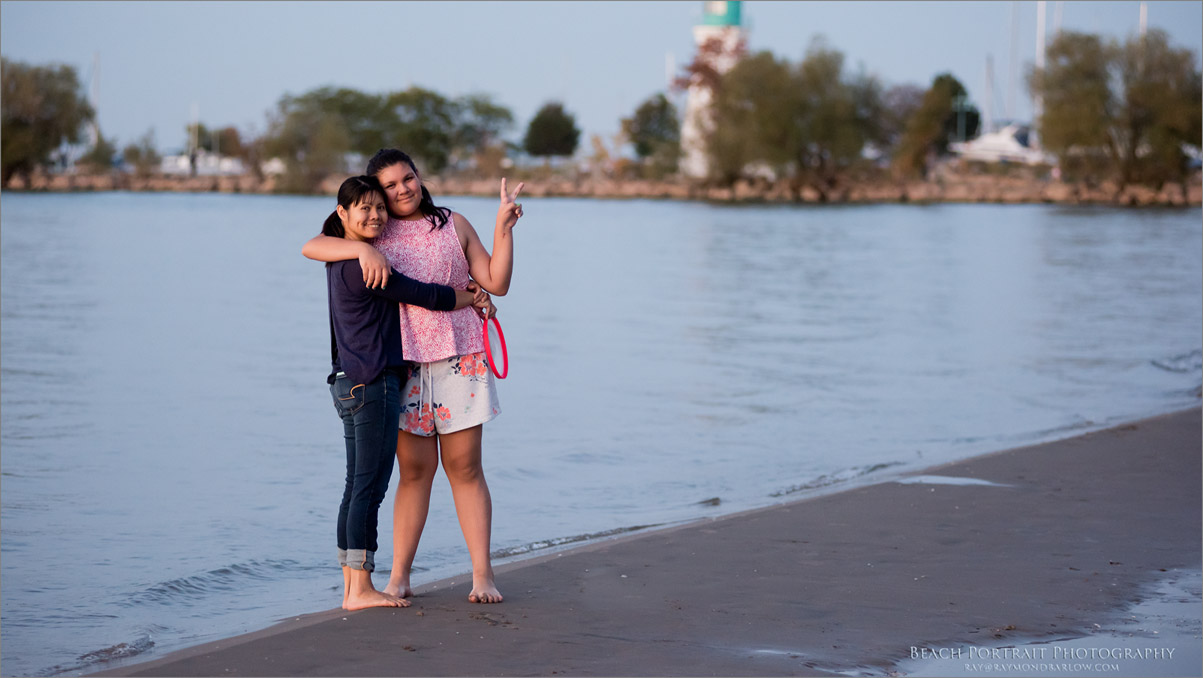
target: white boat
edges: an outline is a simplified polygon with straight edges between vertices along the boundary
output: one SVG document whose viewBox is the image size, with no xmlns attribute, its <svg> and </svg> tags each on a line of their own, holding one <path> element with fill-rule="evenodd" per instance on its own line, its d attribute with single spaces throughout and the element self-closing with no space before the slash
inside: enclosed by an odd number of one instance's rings
<svg viewBox="0 0 1203 678">
<path fill-rule="evenodd" d="M 992 163 L 1008 162 L 1032 165 L 1043 164 L 1055 164 L 1055 159 L 1030 144 L 1033 140 L 1030 128 L 1019 124 L 1009 124 L 997 131 L 983 134 L 969 141 L 949 144 L 949 150 L 965 160 Z"/>
</svg>

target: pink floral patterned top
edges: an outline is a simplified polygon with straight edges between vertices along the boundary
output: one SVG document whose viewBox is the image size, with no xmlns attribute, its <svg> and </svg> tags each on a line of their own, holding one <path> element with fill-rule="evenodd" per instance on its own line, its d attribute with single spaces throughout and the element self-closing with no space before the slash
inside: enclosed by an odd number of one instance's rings
<svg viewBox="0 0 1203 678">
<path fill-rule="evenodd" d="M 390 218 L 374 245 L 386 258 L 392 269 L 418 281 L 438 283 L 465 290 L 469 281 L 469 267 L 458 238 L 453 218 L 449 217 L 443 228 L 432 230 L 432 220 L 405 221 Z M 437 312 L 406 304 L 400 304 L 400 323 L 404 359 L 416 362 L 432 362 L 454 356 L 469 355 L 483 351 L 482 322 L 472 307 L 446 312 Z"/>
</svg>

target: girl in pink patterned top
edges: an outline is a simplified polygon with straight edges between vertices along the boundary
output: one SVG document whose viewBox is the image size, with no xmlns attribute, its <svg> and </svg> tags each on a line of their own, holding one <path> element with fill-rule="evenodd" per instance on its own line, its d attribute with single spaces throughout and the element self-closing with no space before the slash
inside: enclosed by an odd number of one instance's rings
<svg viewBox="0 0 1203 678">
<path fill-rule="evenodd" d="M 492 372 L 487 368 L 479 317 L 474 310 L 434 313 L 404 304 L 400 305 L 404 358 L 413 362 L 403 392 L 403 407 L 396 450 L 401 477 L 394 500 L 394 548 L 392 573 L 384 592 L 401 597 L 411 597 L 410 573 L 429 507 L 432 485 L 440 460 L 450 483 L 457 513 L 472 560 L 473 584 L 468 600 L 478 603 L 501 603 L 490 560 L 492 504 L 481 461 L 483 424 L 500 413 Z M 366 174 L 375 176 L 384 188 L 390 220 L 372 246 L 318 235 L 303 247 L 304 256 L 323 261 L 359 259 L 368 286 L 386 285 L 390 267 L 416 280 L 465 289 L 470 277 L 490 294 L 507 294 L 512 274 L 513 250 L 512 229 L 523 212 L 516 200 L 523 183 L 510 195 L 502 178 L 492 255 L 487 251 L 471 224 L 462 215 L 435 205 L 409 155 L 394 149 L 382 149 L 369 162 Z"/>
</svg>

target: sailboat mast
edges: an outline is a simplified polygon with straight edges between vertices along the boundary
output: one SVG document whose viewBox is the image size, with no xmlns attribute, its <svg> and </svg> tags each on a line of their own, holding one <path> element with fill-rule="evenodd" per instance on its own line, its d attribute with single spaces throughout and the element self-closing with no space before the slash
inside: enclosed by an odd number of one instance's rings
<svg viewBox="0 0 1203 678">
<path fill-rule="evenodd" d="M 1046 30 L 1045 26 L 1046 6 L 1045 0 L 1037 0 L 1037 25 L 1035 66 L 1037 70 L 1042 71 L 1045 66 L 1045 51 Z M 1032 119 L 1033 129 L 1037 128 L 1043 111 L 1043 103 L 1041 95 L 1038 93 L 1034 95 Z"/>
<path fill-rule="evenodd" d="M 89 89 L 89 99 L 94 112 L 94 115 L 88 126 L 90 144 L 93 148 L 98 144 L 100 136 L 99 132 L 98 123 L 99 104 L 98 100 L 99 94 L 99 81 L 100 55 L 98 51 L 94 53 Z"/>
<path fill-rule="evenodd" d="M 994 132 L 993 109 L 993 72 L 992 55 L 987 53 L 986 60 L 985 89 L 985 104 L 982 111 L 983 117 L 983 133 L 989 133 Z"/>
<path fill-rule="evenodd" d="M 1017 113 L 1016 108 L 1018 61 L 1018 16 L 1019 4 L 1017 0 L 1012 1 L 1010 62 L 1008 90 L 1005 115 L 1009 122 L 1013 122 Z"/>
</svg>

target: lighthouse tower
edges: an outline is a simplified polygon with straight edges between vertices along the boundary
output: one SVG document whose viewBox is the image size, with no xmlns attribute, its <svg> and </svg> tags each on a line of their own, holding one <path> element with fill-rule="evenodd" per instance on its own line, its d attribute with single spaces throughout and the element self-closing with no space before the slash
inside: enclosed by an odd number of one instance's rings
<svg viewBox="0 0 1203 678">
<path fill-rule="evenodd" d="M 740 1 L 704 1 L 704 13 L 702 23 L 694 27 L 693 32 L 698 51 L 696 60 L 709 66 L 720 75 L 731 69 L 742 53 L 745 43 L 745 35 L 740 23 Z M 686 110 L 681 133 L 682 156 L 680 170 L 686 177 L 704 178 L 708 172 L 708 161 L 705 148 L 705 139 L 714 124 L 710 110 L 713 92 L 696 72 L 690 81 Z"/>
</svg>

